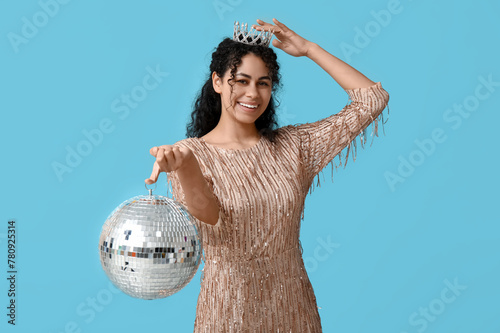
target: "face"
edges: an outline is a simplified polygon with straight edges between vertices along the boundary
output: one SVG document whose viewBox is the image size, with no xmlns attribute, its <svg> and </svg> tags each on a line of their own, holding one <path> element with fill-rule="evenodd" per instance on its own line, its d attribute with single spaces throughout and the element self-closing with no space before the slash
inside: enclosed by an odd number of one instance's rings
<svg viewBox="0 0 500 333">
<path fill-rule="evenodd" d="M 272 90 L 272 82 L 266 65 L 260 57 L 252 53 L 249 53 L 241 58 L 241 63 L 237 68 L 234 80 L 230 83 L 233 85 L 231 94 L 231 87 L 228 82 L 231 74 L 229 68 L 221 79 L 215 72 L 212 75 L 214 90 L 221 95 L 222 108 L 221 113 L 221 120 L 229 120 L 241 123 L 252 124 L 264 113 L 270 101 Z"/>
</svg>

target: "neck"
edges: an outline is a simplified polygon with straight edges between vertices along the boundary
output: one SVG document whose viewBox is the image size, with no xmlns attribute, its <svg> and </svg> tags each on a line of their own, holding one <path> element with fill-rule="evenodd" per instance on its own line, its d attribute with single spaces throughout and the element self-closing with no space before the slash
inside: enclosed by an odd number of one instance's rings
<svg viewBox="0 0 500 333">
<path fill-rule="evenodd" d="M 222 142 L 243 143 L 250 143 L 260 139 L 261 136 L 254 123 L 250 124 L 246 124 L 238 123 L 227 124 L 223 122 L 219 122 L 217 126 L 211 131 L 212 136 L 218 141 Z"/>
</svg>

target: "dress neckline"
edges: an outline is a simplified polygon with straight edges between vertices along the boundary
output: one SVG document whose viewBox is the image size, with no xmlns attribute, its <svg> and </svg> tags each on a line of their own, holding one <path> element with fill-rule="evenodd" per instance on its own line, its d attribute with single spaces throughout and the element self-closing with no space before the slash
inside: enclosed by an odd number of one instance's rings
<svg viewBox="0 0 500 333">
<path fill-rule="evenodd" d="M 217 150 L 229 152 L 241 152 L 253 150 L 259 146 L 264 140 L 264 135 L 261 135 L 257 143 L 250 147 L 244 148 L 225 148 L 215 145 L 211 144 L 207 142 L 201 137 L 197 138 L 202 142 L 207 146 L 212 147 Z"/>
</svg>

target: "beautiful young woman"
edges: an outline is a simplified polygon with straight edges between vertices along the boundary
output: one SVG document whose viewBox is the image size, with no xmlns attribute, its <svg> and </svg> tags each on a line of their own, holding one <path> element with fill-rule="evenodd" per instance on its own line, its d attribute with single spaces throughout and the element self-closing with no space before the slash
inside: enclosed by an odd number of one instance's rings
<svg viewBox="0 0 500 333">
<path fill-rule="evenodd" d="M 347 147 L 347 152 L 359 134 L 363 144 L 365 130 L 371 122 L 376 136 L 378 123 L 390 97 L 379 82 L 375 83 L 316 44 L 305 39 L 274 18 L 273 24 L 258 20 L 255 27 L 260 37 L 239 31 L 219 44 L 212 56 L 209 75 L 196 100 L 191 122 L 187 128 L 187 138 L 170 145 L 154 147 L 149 151 L 156 159 L 148 184 L 156 182 L 160 172 L 167 172 L 175 200 L 185 205 L 194 218 L 202 239 L 204 251 L 204 266 L 194 332 L 322 332 L 321 323 L 314 292 L 304 266 L 299 238 L 300 228 L 305 199 L 316 175 Z M 307 56 L 326 71 L 349 95 L 351 102 L 338 113 L 312 123 L 277 127 L 274 94 L 281 84 L 276 53 L 268 45 L 273 32 L 276 38 L 272 42 L 273 46 L 295 57 Z M 327 95 L 323 99 L 311 101 L 310 106 L 334 109 Z"/>
</svg>

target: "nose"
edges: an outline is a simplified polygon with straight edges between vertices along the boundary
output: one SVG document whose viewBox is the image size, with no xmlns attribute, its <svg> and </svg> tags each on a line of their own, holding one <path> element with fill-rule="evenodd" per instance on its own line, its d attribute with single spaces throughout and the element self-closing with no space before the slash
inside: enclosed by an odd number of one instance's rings
<svg viewBox="0 0 500 333">
<path fill-rule="evenodd" d="M 257 87 L 255 83 L 250 83 L 252 84 L 248 84 L 246 88 L 246 96 L 249 97 L 254 98 L 258 96 L 259 92 Z"/>
</svg>

